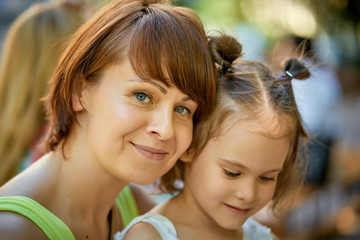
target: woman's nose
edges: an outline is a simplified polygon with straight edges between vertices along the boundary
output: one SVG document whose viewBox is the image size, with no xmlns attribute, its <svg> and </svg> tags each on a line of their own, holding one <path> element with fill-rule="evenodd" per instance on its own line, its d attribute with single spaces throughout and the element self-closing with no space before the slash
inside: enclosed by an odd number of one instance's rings
<svg viewBox="0 0 360 240">
<path fill-rule="evenodd" d="M 162 107 L 164 108 L 160 108 L 153 112 L 152 120 L 151 121 L 148 127 L 148 131 L 153 134 L 156 134 L 160 140 L 167 140 L 173 137 L 174 133 L 173 118 L 173 109 L 171 108 L 166 108 Z"/>
</svg>

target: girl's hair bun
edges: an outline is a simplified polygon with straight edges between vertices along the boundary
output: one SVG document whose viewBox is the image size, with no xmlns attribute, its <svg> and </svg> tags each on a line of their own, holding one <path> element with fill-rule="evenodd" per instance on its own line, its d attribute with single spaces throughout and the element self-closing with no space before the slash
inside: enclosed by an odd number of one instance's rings
<svg viewBox="0 0 360 240">
<path fill-rule="evenodd" d="M 226 35 L 222 35 L 214 37 L 209 37 L 209 44 L 212 56 L 215 62 L 221 66 L 222 70 L 224 74 L 231 66 L 233 62 L 241 56 L 242 52 L 242 45 L 233 37 Z"/>
<path fill-rule="evenodd" d="M 296 79 L 306 79 L 310 77 L 310 73 L 309 69 L 305 66 L 304 62 L 303 62 L 296 58 L 290 58 L 292 59 L 288 59 L 285 63 L 284 68 L 285 75 L 289 77 L 291 79 L 295 78 Z"/>
</svg>

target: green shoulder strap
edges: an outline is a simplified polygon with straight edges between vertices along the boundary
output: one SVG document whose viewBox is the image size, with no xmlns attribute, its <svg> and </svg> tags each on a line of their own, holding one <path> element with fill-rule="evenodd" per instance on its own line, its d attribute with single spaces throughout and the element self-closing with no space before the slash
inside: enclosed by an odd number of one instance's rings
<svg viewBox="0 0 360 240">
<path fill-rule="evenodd" d="M 136 202 L 129 186 L 126 186 L 118 196 L 116 200 L 116 204 L 119 209 L 122 220 L 125 228 L 135 217 L 139 216 L 138 208 L 137 207 Z"/>
<path fill-rule="evenodd" d="M 37 202 L 27 197 L 21 196 L 11 196 L 9 197 L 0 197 L 0 211 L 9 211 L 17 213 L 26 217 L 36 224 L 51 240 L 75 240 L 75 238 L 67 225 L 52 213 Z"/>
</svg>

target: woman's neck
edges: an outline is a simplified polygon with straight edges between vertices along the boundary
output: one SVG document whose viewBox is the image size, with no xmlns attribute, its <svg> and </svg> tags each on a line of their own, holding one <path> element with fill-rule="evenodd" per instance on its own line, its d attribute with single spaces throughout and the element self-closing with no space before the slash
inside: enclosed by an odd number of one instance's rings
<svg viewBox="0 0 360 240">
<path fill-rule="evenodd" d="M 58 214 L 66 213 L 66 223 L 70 226 L 74 233 L 82 238 L 85 234 L 91 236 L 101 239 L 109 233 L 109 214 L 114 205 L 116 197 L 128 183 L 117 179 L 106 172 L 98 165 L 97 161 L 84 151 L 65 152 L 65 159 L 62 151 L 56 151 L 50 161 L 54 161 L 59 171 L 57 177 L 58 186 L 53 198 L 54 207 L 62 206 Z M 93 231 L 87 232 L 82 232 L 91 227 Z"/>
<path fill-rule="evenodd" d="M 55 198 L 67 204 L 71 210 L 72 208 L 82 216 L 86 216 L 87 219 L 107 219 L 109 213 L 114 204 L 116 198 L 121 191 L 128 183 L 117 179 L 106 172 L 99 166 L 96 160 L 84 152 L 78 151 L 65 153 L 65 159 L 61 151 L 54 152 L 54 161 L 57 161 L 59 172 L 57 181 L 60 183 L 58 187 L 58 194 L 62 195 Z"/>
</svg>

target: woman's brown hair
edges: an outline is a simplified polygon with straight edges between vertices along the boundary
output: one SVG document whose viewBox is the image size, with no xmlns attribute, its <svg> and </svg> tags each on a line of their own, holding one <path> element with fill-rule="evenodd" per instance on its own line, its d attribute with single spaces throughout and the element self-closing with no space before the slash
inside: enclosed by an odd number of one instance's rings
<svg viewBox="0 0 360 240">
<path fill-rule="evenodd" d="M 104 69 L 111 65 L 119 63 L 128 57 L 135 73 L 142 79 L 153 79 L 161 81 L 167 85 L 173 85 L 186 94 L 198 104 L 198 108 L 194 116 L 194 125 L 206 118 L 215 105 L 216 75 L 216 68 L 211 56 L 206 36 L 201 22 L 195 12 L 187 8 L 174 6 L 164 1 L 136 0 L 112 1 L 101 9 L 75 33 L 63 54 L 52 79 L 51 90 L 46 99 L 48 113 L 50 124 L 50 131 L 45 143 L 48 150 L 54 150 L 59 143 L 67 136 L 75 120 L 75 113 L 72 108 L 72 99 L 79 96 L 83 84 L 87 82 L 97 82 Z"/>
</svg>

